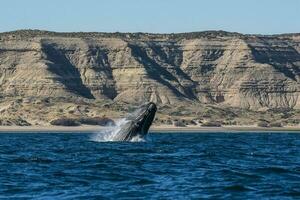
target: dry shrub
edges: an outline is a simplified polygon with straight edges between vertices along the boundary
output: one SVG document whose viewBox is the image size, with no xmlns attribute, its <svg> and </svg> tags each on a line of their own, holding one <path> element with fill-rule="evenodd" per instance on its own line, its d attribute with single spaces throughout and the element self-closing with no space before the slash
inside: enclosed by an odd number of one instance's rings
<svg viewBox="0 0 300 200">
<path fill-rule="evenodd" d="M 222 125 L 222 123 L 217 121 L 207 121 L 209 122 L 205 122 L 200 126 L 207 127 L 221 127 Z"/>
</svg>

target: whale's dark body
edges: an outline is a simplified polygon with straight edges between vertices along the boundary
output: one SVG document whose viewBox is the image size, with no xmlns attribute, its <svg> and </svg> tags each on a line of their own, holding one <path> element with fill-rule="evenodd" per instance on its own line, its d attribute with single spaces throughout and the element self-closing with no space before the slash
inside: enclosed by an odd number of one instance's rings
<svg viewBox="0 0 300 200">
<path fill-rule="evenodd" d="M 144 138 L 147 134 L 150 127 L 155 116 L 155 115 L 157 108 L 155 104 L 151 102 L 146 104 L 145 104 L 138 108 L 135 112 L 131 114 L 126 117 L 126 123 L 123 125 L 115 136 L 114 140 L 119 141 L 131 141 L 133 137 L 134 138 L 136 137 L 140 138 Z"/>
</svg>

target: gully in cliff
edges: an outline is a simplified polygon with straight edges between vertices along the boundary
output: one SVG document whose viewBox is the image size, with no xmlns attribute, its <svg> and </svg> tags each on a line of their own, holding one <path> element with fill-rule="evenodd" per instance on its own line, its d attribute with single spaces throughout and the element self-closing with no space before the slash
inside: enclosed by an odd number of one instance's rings
<svg viewBox="0 0 300 200">
<path fill-rule="evenodd" d="M 155 116 L 155 114 L 157 110 L 155 103 L 151 102 L 146 104 L 145 104 L 140 107 L 133 113 L 132 113 L 126 117 L 126 121 L 125 123 L 115 135 L 113 139 L 113 140 L 118 141 L 130 141 L 134 138 L 144 138 L 147 134 L 150 127 Z"/>
</svg>

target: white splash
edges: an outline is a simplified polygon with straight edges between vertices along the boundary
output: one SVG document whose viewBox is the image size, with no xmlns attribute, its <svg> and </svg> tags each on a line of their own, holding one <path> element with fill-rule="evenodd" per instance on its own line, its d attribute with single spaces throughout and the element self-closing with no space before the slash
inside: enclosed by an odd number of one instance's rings
<svg viewBox="0 0 300 200">
<path fill-rule="evenodd" d="M 115 139 L 118 138 L 118 134 L 121 134 L 120 131 L 121 130 L 123 126 L 125 126 L 128 121 L 126 118 L 121 118 L 123 119 L 116 120 L 116 125 L 114 126 L 107 127 L 107 129 L 99 131 L 98 133 L 94 133 L 91 137 L 91 140 L 97 142 L 108 142 L 119 141 Z M 138 136 L 134 137 L 133 137 L 130 142 L 141 142 L 145 141 L 145 139 Z"/>
</svg>

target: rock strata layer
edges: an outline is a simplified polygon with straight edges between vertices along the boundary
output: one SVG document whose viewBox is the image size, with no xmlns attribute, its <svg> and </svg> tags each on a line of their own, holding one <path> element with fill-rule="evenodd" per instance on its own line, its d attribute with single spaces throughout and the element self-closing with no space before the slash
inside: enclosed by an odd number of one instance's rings
<svg viewBox="0 0 300 200">
<path fill-rule="evenodd" d="M 265 36 L 261 35 L 244 35 L 219 31 L 178 34 L 115 33 L 56 33 L 52 32 L 24 30 L 4 33 L 0 33 L 0 98 L 3 102 L 10 98 L 65 98 L 72 102 L 81 99 L 92 102 L 98 100 L 136 104 L 147 101 L 154 101 L 161 106 L 168 105 L 211 105 L 223 108 L 230 107 L 253 110 L 274 109 L 300 109 L 300 34 L 289 34 Z"/>
</svg>

